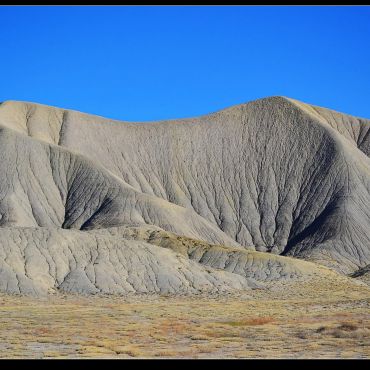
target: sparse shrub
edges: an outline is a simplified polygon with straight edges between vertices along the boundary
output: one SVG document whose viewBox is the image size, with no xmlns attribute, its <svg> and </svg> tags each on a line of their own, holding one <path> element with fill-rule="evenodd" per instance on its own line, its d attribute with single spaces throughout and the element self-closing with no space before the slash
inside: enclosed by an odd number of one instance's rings
<svg viewBox="0 0 370 370">
<path fill-rule="evenodd" d="M 204 335 L 201 335 L 197 334 L 199 335 L 194 335 L 190 336 L 190 339 L 195 341 L 198 340 L 198 341 L 200 340 L 205 341 L 203 340 L 208 340 L 208 337 Z"/>
<path fill-rule="evenodd" d="M 138 357 L 142 356 L 142 354 L 139 349 L 139 348 L 132 346 L 125 346 L 127 347 L 118 348 L 114 349 L 114 351 L 117 355 L 122 354 L 126 354 L 132 357 Z"/>
<path fill-rule="evenodd" d="M 342 323 L 339 327 L 338 325 L 338 329 L 345 331 L 354 331 L 358 329 L 359 328 L 355 325 L 351 323 Z"/>
<path fill-rule="evenodd" d="M 271 323 L 275 320 L 271 317 L 258 317 L 246 321 L 246 325 L 262 325 L 270 323 Z"/>
<path fill-rule="evenodd" d="M 297 332 L 297 337 L 300 339 L 307 339 L 307 337 L 305 333 L 301 332 L 299 332 L 298 334 Z"/>
<path fill-rule="evenodd" d="M 275 320 L 272 317 L 268 316 L 265 316 L 261 317 L 257 317 L 253 318 L 243 319 L 239 321 L 233 321 L 223 322 L 226 324 L 233 326 L 255 326 L 262 325 L 270 323 L 271 323 Z"/>
<path fill-rule="evenodd" d="M 164 349 L 165 350 L 161 350 L 155 353 L 155 356 L 158 357 L 173 357 L 177 355 L 177 353 L 176 352 L 172 350 L 168 350 Z"/>
<path fill-rule="evenodd" d="M 323 326 L 316 329 L 316 333 L 324 333 L 324 331 L 327 336 L 328 335 L 332 336 L 336 338 L 360 338 L 365 334 L 360 331 L 358 326 L 352 323 L 351 323 L 346 322 L 342 323 L 336 327 L 332 328 L 330 328 Z"/>
<path fill-rule="evenodd" d="M 321 333 L 327 330 L 328 329 L 324 326 L 320 326 L 316 331 L 317 333 Z"/>
</svg>

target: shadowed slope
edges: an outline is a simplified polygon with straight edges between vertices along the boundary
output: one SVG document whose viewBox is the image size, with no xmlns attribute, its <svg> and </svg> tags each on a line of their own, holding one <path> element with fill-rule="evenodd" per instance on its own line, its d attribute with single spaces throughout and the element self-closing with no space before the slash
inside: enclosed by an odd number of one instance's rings
<svg viewBox="0 0 370 370">
<path fill-rule="evenodd" d="M 5 155 L 0 165 L 0 170 L 3 176 L 0 197 L 0 226 L 37 227 L 59 227 L 67 229 L 86 229 L 126 225 L 138 225 L 155 224 L 167 230 L 222 244 L 237 245 L 233 240 L 193 211 L 140 192 L 97 164 L 78 154 L 70 152 L 60 147 L 42 142 L 17 133 L 13 130 L 2 128 L 0 132 L 0 144 Z"/>
</svg>

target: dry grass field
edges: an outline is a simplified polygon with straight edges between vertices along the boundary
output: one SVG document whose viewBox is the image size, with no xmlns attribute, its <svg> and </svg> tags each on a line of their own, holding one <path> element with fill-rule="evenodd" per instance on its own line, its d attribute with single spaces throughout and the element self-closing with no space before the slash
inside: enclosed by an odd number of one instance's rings
<svg viewBox="0 0 370 370">
<path fill-rule="evenodd" d="M 289 289 L 289 294 L 284 289 L 266 290 L 253 290 L 247 293 L 220 297 L 206 296 L 181 297 L 155 296 L 107 297 L 101 296 L 86 297 L 60 294 L 41 299 L 27 297 L 0 295 L 0 358 L 245 358 L 370 358 L 370 290 L 363 285 L 352 284 L 348 286 L 328 281 L 323 285 L 312 287 L 302 285 Z"/>
</svg>

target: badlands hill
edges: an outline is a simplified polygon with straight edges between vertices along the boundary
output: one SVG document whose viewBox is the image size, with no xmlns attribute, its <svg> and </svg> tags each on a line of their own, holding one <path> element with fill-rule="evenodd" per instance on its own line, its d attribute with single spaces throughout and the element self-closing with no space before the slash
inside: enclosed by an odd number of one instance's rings
<svg viewBox="0 0 370 370">
<path fill-rule="evenodd" d="M 57 290 L 86 293 L 168 293 L 225 292 L 277 286 L 323 279 L 350 279 L 339 274 L 365 276 L 370 261 L 370 120 L 357 118 L 283 97 L 273 97 L 255 101 L 196 118 L 144 123 L 117 121 L 73 111 L 24 102 L 8 101 L 0 104 L 0 142 L 2 153 L 0 170 L 0 291 L 38 295 Z"/>
</svg>

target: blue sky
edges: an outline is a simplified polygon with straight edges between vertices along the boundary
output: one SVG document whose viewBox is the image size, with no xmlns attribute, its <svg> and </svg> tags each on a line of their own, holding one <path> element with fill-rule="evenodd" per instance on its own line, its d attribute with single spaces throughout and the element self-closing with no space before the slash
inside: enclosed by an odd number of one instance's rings
<svg viewBox="0 0 370 370">
<path fill-rule="evenodd" d="M 359 116 L 370 118 L 370 7 L 257 7 L 149 7 L 45 7 L 1 6 L 0 11 L 0 100 L 23 100 L 78 110 L 117 119 L 139 121 L 196 116 L 266 96 L 282 95 Z"/>
</svg>

